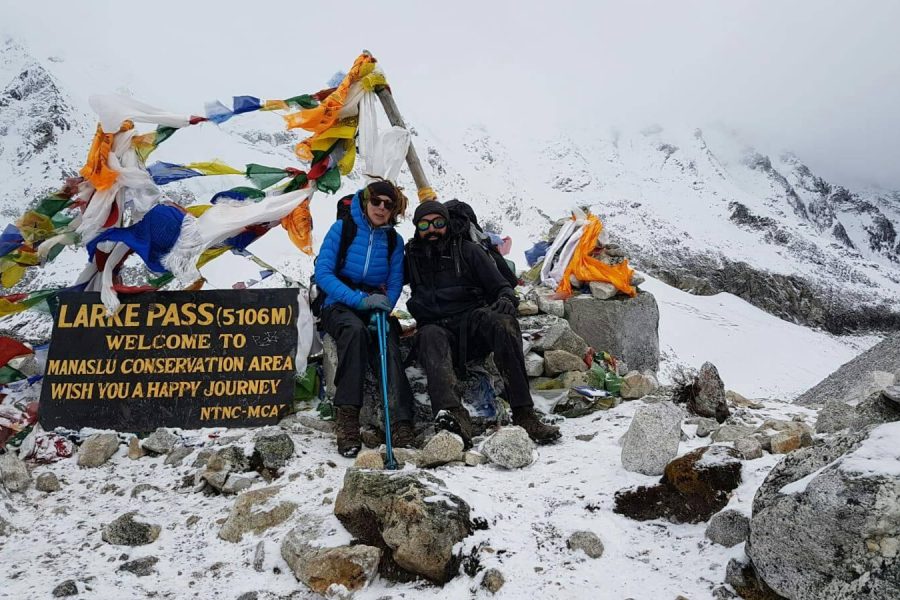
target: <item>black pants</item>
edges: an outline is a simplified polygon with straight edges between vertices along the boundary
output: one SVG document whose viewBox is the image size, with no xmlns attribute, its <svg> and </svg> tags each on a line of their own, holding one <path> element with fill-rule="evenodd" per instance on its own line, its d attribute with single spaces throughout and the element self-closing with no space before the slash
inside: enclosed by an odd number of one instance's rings
<svg viewBox="0 0 900 600">
<path fill-rule="evenodd" d="M 463 349 L 467 359 L 483 358 L 493 351 L 495 363 L 504 381 L 507 399 L 512 408 L 533 407 L 524 360 L 521 333 L 516 317 L 498 314 L 485 307 L 471 311 L 467 317 L 441 324 L 427 324 L 418 329 L 416 344 L 418 361 L 425 371 L 428 379 L 427 387 L 433 412 L 448 408 L 461 407 L 461 401 L 456 391 L 457 377 L 454 365 L 458 360 Z"/>
<path fill-rule="evenodd" d="M 378 382 L 379 402 L 383 401 L 381 395 L 380 355 L 377 334 L 368 328 L 370 314 L 356 311 L 342 304 L 335 304 L 326 308 L 321 315 L 321 328 L 335 340 L 337 346 L 338 362 L 335 377 L 336 391 L 334 405 L 362 406 L 366 371 L 367 367 L 371 367 Z M 392 422 L 411 421 L 413 417 L 413 394 L 400 358 L 399 339 L 400 328 L 397 319 L 388 318 L 389 327 L 387 350 L 388 397 Z"/>
</svg>

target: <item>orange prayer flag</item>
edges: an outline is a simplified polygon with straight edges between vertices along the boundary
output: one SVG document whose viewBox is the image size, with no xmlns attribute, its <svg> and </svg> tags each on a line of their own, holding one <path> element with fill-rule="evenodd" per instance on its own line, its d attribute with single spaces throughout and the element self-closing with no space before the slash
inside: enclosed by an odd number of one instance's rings
<svg viewBox="0 0 900 600">
<path fill-rule="evenodd" d="M 281 224 L 288 233 L 289 237 L 294 245 L 307 255 L 313 255 L 312 244 L 312 219 L 309 207 L 309 200 L 308 198 L 301 203 L 290 213 L 281 220 Z"/>
<path fill-rule="evenodd" d="M 561 295 L 568 296 L 572 293 L 570 275 L 583 282 L 598 281 L 611 283 L 620 291 L 632 297 L 636 296 L 637 290 L 630 284 L 633 273 L 626 260 L 617 265 L 609 265 L 591 256 L 603 227 L 601 221 L 594 215 L 589 215 L 587 223 L 572 258 L 566 268 L 557 289 Z"/>
</svg>

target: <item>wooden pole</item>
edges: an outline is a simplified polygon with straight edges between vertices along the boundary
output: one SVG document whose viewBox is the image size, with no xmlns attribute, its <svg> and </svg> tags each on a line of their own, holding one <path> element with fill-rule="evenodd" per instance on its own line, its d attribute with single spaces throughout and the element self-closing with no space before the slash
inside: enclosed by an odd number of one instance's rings
<svg viewBox="0 0 900 600">
<path fill-rule="evenodd" d="M 430 185 L 423 169 L 412 141 L 410 139 L 406 160 L 408 166 L 418 190 L 430 189 Z M 408 129 L 405 124 L 397 106 L 390 91 L 387 87 L 382 87 L 376 90 L 376 92 L 382 104 L 391 125 Z M 436 198 L 436 194 L 432 197 L 420 198 L 420 202 L 427 200 Z"/>
</svg>

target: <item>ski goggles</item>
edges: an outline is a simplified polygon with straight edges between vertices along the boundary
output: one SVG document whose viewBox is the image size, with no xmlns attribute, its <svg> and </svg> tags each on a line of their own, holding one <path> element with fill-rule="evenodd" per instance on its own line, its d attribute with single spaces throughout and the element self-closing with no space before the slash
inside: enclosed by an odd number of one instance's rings
<svg viewBox="0 0 900 600">
<path fill-rule="evenodd" d="M 377 196 L 370 199 L 369 202 L 371 205 L 377 208 L 383 205 L 386 210 L 393 210 L 395 204 L 393 200 L 388 199 L 384 199 Z"/>
<path fill-rule="evenodd" d="M 434 227 L 436 229 L 442 229 L 446 227 L 447 221 L 442 217 L 438 217 L 433 219 L 429 220 L 424 219 L 417 222 L 416 226 L 419 231 L 423 232 L 427 231 L 430 227 Z"/>
</svg>

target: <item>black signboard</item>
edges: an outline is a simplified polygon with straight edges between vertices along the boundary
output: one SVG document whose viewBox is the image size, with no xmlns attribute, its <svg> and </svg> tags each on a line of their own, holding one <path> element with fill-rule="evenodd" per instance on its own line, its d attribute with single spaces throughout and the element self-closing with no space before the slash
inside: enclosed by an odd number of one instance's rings
<svg viewBox="0 0 900 600">
<path fill-rule="evenodd" d="M 108 317 L 98 293 L 60 293 L 38 412 L 44 429 L 89 427 L 127 431 L 149 431 L 161 426 L 190 428 L 254 426 L 275 423 L 286 413 L 293 399 L 297 330 L 298 290 L 289 289 L 154 292 L 121 296 L 122 304 L 114 317 Z"/>
</svg>

